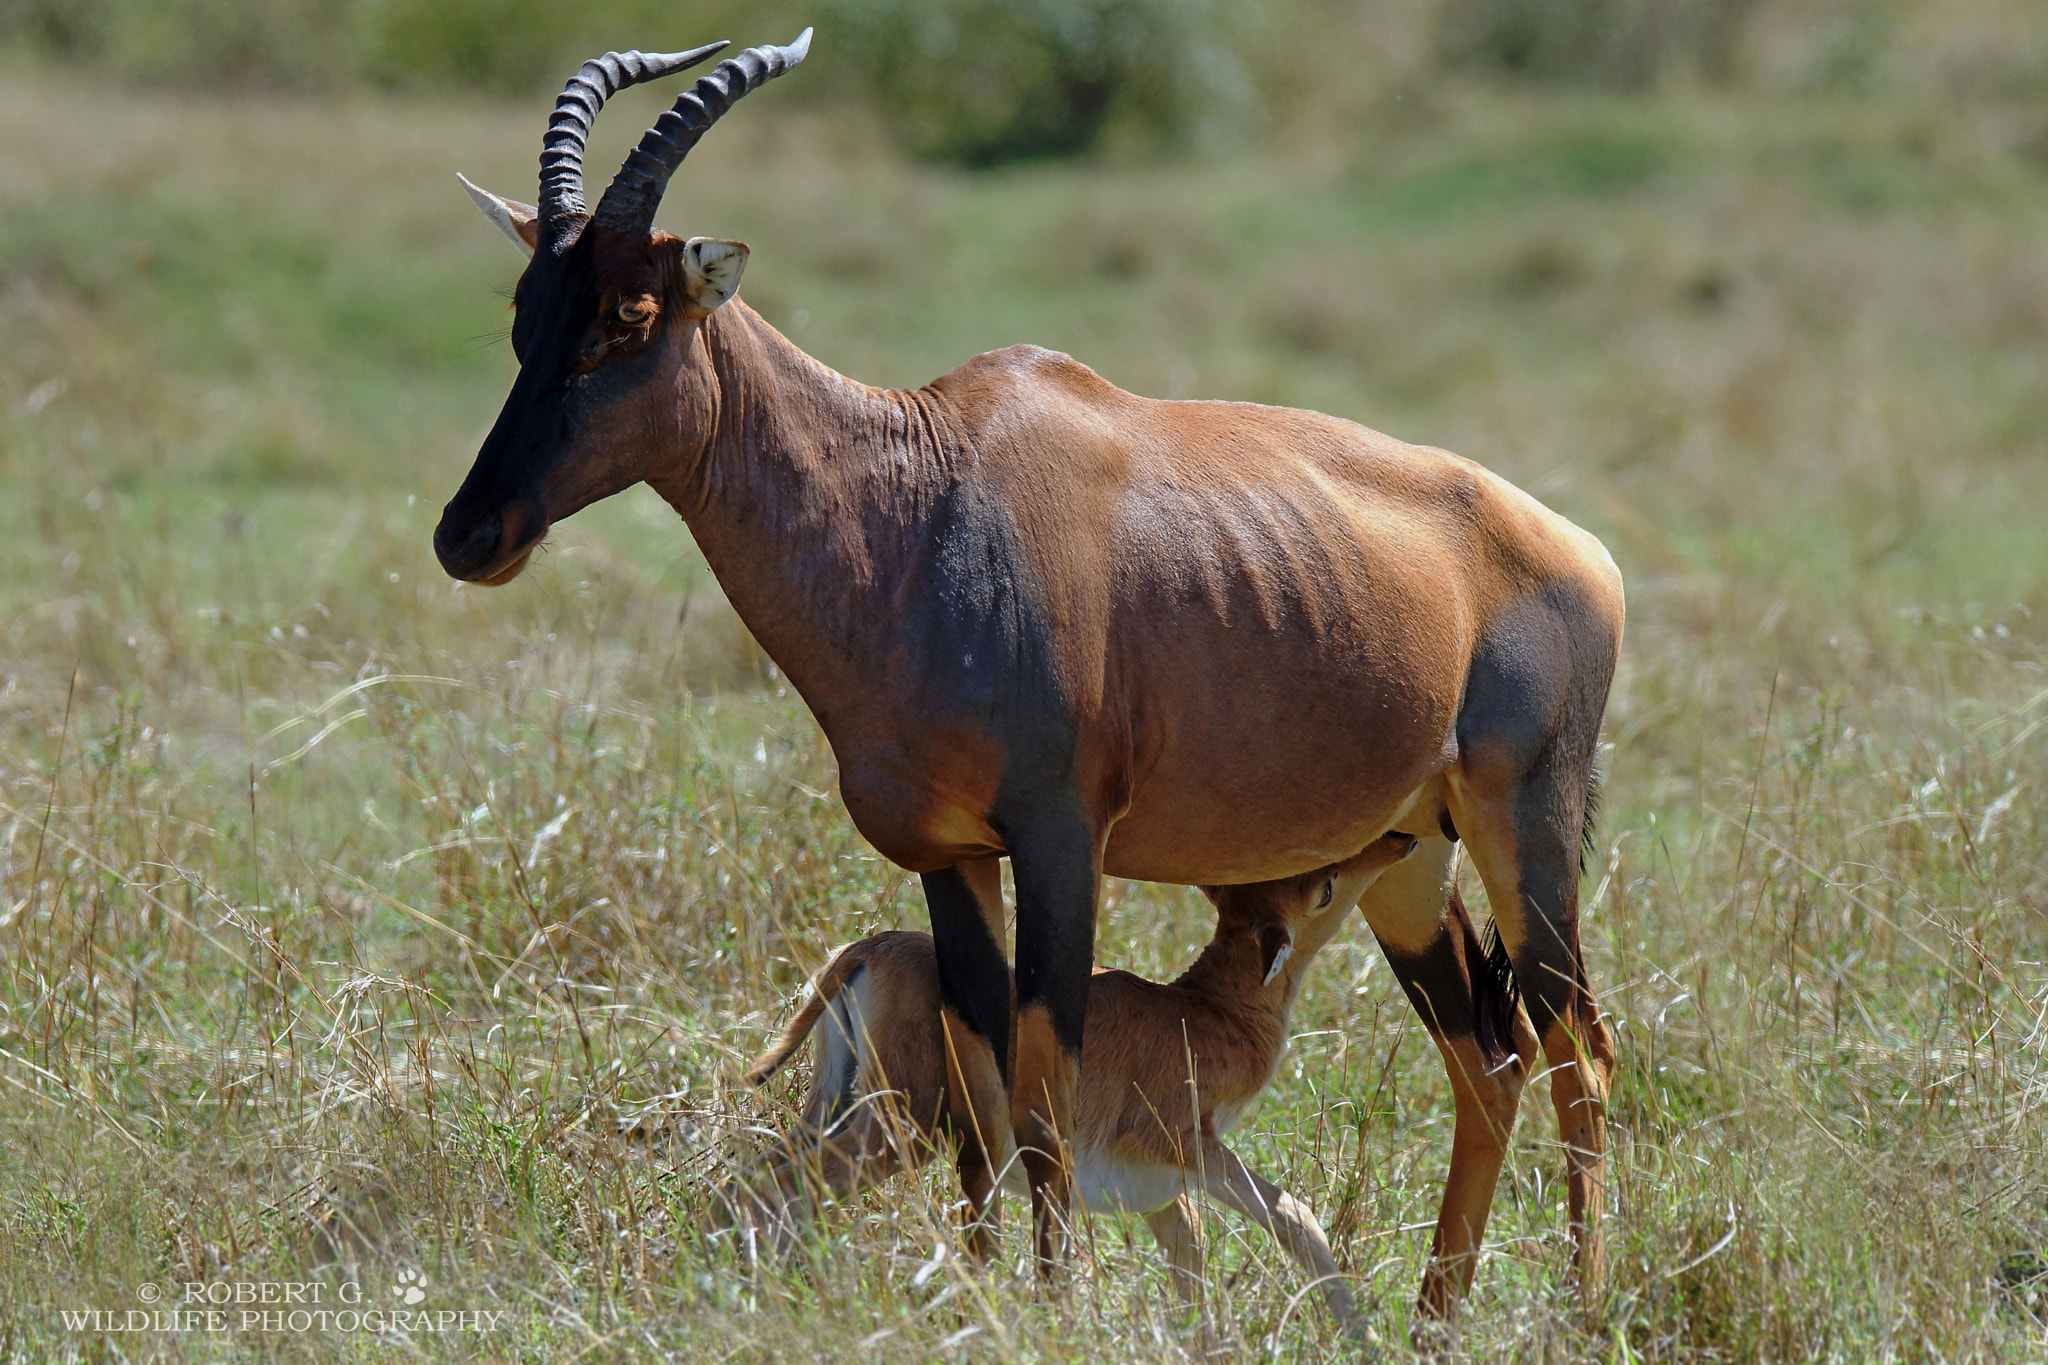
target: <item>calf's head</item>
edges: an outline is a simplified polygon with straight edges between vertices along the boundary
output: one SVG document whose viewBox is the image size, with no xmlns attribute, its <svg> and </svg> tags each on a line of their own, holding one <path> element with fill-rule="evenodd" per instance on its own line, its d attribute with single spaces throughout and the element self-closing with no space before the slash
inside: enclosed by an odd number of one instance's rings
<svg viewBox="0 0 2048 1365">
<path fill-rule="evenodd" d="M 461 181 L 477 205 L 530 259 L 514 294 L 513 350 L 521 368 L 467 478 L 445 508 L 433 539 L 437 558 L 453 578 L 496 585 L 516 577 L 553 522 L 648 477 L 707 443 L 715 396 L 699 335 L 703 320 L 735 295 L 748 254 L 745 244 L 703 237 L 684 240 L 656 230 L 652 220 L 668 180 L 700 137 L 737 99 L 804 60 L 810 37 L 808 28 L 792 45 L 748 48 L 702 78 L 643 136 L 591 213 L 583 205 L 582 155 L 592 122 L 605 101 L 620 88 L 680 72 L 717 54 L 724 42 L 677 54 L 612 53 L 584 64 L 557 102 L 543 145 L 539 206 L 508 200 Z"/>
<path fill-rule="evenodd" d="M 1203 888 L 1218 908 L 1217 941 L 1240 937 L 1256 945 L 1261 972 L 1260 989 L 1285 1007 L 1310 960 L 1342 926 L 1346 916 L 1380 873 L 1411 855 L 1418 841 L 1411 835 L 1390 832 L 1347 861 L 1297 877 L 1249 885 Z"/>
</svg>

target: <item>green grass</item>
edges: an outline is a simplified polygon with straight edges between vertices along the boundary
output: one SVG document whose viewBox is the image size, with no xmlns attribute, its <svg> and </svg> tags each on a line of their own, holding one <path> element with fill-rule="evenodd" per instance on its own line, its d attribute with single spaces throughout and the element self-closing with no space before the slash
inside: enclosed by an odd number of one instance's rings
<svg viewBox="0 0 2048 1365">
<path fill-rule="evenodd" d="M 698 1237 L 710 1184 L 790 1110 L 736 1079 L 830 945 L 923 919 L 915 885 L 853 834 L 818 731 L 741 630 L 672 515 L 643 489 L 580 514 L 512 588 L 452 588 L 433 564 L 428 535 L 510 380 L 503 298 L 517 259 L 458 194 L 453 170 L 512 195 L 529 191 L 540 104 L 212 101 L 21 77 L 0 88 L 0 961 L 0 1352 L 21 1360 L 850 1358 L 1186 1359 L 1200 1354 L 1140 1229 L 1097 1219 L 1065 1296 L 1037 1297 L 1012 1259 L 985 1280 L 933 1259 L 946 1182 L 907 1182 L 832 1213 L 804 1265 L 755 1275 Z M 2042 1354 L 2048 895 L 2040 774 L 2048 769 L 2048 407 L 2042 403 L 2048 181 L 1960 110 L 1830 95 L 1632 100 L 1435 86 L 1415 114 L 1361 136 L 1218 162 L 1028 168 L 974 176 L 902 164 L 821 113 L 751 106 L 696 152 L 664 211 L 671 226 L 751 241 L 747 299 L 821 359 L 874 382 L 921 383 L 978 350 L 1028 339 L 1068 350 L 1131 389 L 1309 405 L 1477 456 L 1604 537 L 1630 582 L 1630 631 L 1608 723 L 1608 803 L 1586 889 L 1592 970 L 1619 1030 L 1612 1293 L 1590 1314 L 1570 1294 L 1551 1118 L 1535 1086 L 1454 1355 L 1475 1360 L 2012 1360 Z M 1433 1052 L 1362 932 L 1328 949 L 1298 1013 L 1295 1051 L 1239 1146 L 1314 1206 L 1398 1355 L 1449 1143 L 1450 1109 Z M 135 1308 L 146 1284 L 356 1279 L 385 1307 L 398 1268 L 426 1270 L 432 1306 L 508 1312 L 498 1331 L 396 1344 L 359 1331 L 115 1336 L 67 1328 L 62 1311 Z M 1229 1359 L 1335 1351 L 1332 1326 L 1261 1237 L 1220 1217 L 1218 1352 Z M 1154 975 L 1178 969 L 1208 932 L 1202 901 L 1183 889 L 1111 886 L 1100 955 Z M 624 97 L 590 161 L 608 165 L 650 106 Z"/>
</svg>

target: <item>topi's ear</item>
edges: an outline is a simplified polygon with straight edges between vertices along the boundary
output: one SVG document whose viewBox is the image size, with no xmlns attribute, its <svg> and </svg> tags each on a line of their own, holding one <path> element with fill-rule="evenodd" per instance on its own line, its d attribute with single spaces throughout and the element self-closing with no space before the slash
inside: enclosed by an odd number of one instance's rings
<svg viewBox="0 0 2048 1365">
<path fill-rule="evenodd" d="M 749 255 L 749 248 L 743 243 L 725 240 L 699 237 L 688 240 L 683 251 L 687 294 L 691 305 L 689 312 L 695 316 L 707 316 L 728 301 L 737 292 L 742 274 Z"/>
<path fill-rule="evenodd" d="M 520 248 L 526 257 L 531 258 L 537 246 L 539 229 L 537 211 L 533 206 L 505 199 L 480 188 L 458 173 L 459 182 L 480 211 Z"/>
</svg>

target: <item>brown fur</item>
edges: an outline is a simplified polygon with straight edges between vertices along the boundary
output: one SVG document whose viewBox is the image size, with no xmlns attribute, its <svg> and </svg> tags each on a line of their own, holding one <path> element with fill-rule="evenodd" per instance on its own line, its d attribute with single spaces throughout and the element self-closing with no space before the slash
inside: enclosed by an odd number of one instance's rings
<svg viewBox="0 0 2048 1365">
<path fill-rule="evenodd" d="M 520 282 L 514 332 L 522 367 L 499 418 L 435 534 L 449 573 L 486 584 L 513 579 L 555 521 L 642 480 L 678 509 L 740 617 L 811 707 L 831 745 L 851 818 L 880 852 L 927 877 L 949 1010 L 1003 1049 L 1011 1125 L 1030 1173 L 1047 1264 L 1066 1197 L 1062 1136 L 1077 1131 L 1077 1078 L 1100 876 L 1215 885 L 1284 879 L 1328 864 L 1393 829 L 1458 831 L 1480 873 L 1555 1084 L 1577 1261 L 1588 1293 L 1599 1284 L 1606 1089 L 1614 1052 L 1579 951 L 1579 832 L 1624 616 L 1620 576 L 1598 541 L 1474 462 L 1317 413 L 1230 403 L 1157 401 L 1120 390 L 1068 356 L 1024 346 L 978 356 L 918 391 L 884 391 L 843 378 L 804 354 L 739 301 L 707 295 L 682 239 L 591 226 L 560 252 L 538 251 Z M 1371 892 L 1363 909 L 1383 943 L 1418 954 L 1448 931 L 1449 837 L 1428 837 L 1414 871 Z M 957 900 L 970 887 L 984 925 L 1003 921 L 990 868 L 1007 855 L 1017 878 L 1016 1009 L 1007 1009 L 1000 949 Z M 619 303 L 656 302 L 653 319 L 625 326 Z"/>
<path fill-rule="evenodd" d="M 1084 1185 L 1092 1175 L 1129 1187 L 1109 1200 L 1148 1217 L 1172 1263 L 1178 1292 L 1192 1298 L 1201 1268 L 1184 1195 L 1203 1189 L 1267 1225 L 1322 1283 L 1334 1312 L 1354 1327 L 1357 1313 L 1313 1218 L 1298 1201 L 1245 1169 L 1220 1139 L 1269 1084 L 1284 1050 L 1289 1013 L 1313 958 L 1373 879 L 1412 850 L 1415 840 L 1398 835 L 1383 838 L 1351 861 L 1308 875 L 1256 885 L 1210 889 L 1219 914 L 1216 935 L 1195 963 L 1169 984 L 1106 968 L 1093 973 L 1074 1149 Z M 742 1202 L 787 1236 L 806 1162 L 835 1195 L 871 1186 L 907 1165 L 922 1163 L 975 1127 L 1000 1127 L 1001 1114 L 960 1114 L 946 1104 L 949 1051 L 932 940 L 924 934 L 890 931 L 838 950 L 814 980 L 814 996 L 745 1075 L 756 1086 L 782 1067 L 852 988 L 860 1000 L 823 1028 L 852 1025 L 860 1075 L 848 1095 L 827 1061 L 833 1040 L 820 1043 L 799 1136 L 757 1177 Z M 999 1096 L 993 1057 L 978 1037 L 962 1032 L 950 1048 L 972 1085 Z M 994 1209 L 970 1194 L 977 1230 Z"/>
</svg>

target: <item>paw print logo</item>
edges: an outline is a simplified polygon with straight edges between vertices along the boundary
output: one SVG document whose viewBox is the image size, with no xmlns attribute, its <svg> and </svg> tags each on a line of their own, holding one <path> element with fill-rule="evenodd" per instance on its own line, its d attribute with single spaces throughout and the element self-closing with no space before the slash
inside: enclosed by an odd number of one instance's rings
<svg viewBox="0 0 2048 1365">
<path fill-rule="evenodd" d="M 401 1269 L 397 1274 L 395 1283 L 392 1290 L 393 1294 L 408 1306 L 414 1306 L 423 1302 L 426 1297 L 427 1280 L 423 1272 L 409 1269 Z"/>
</svg>

